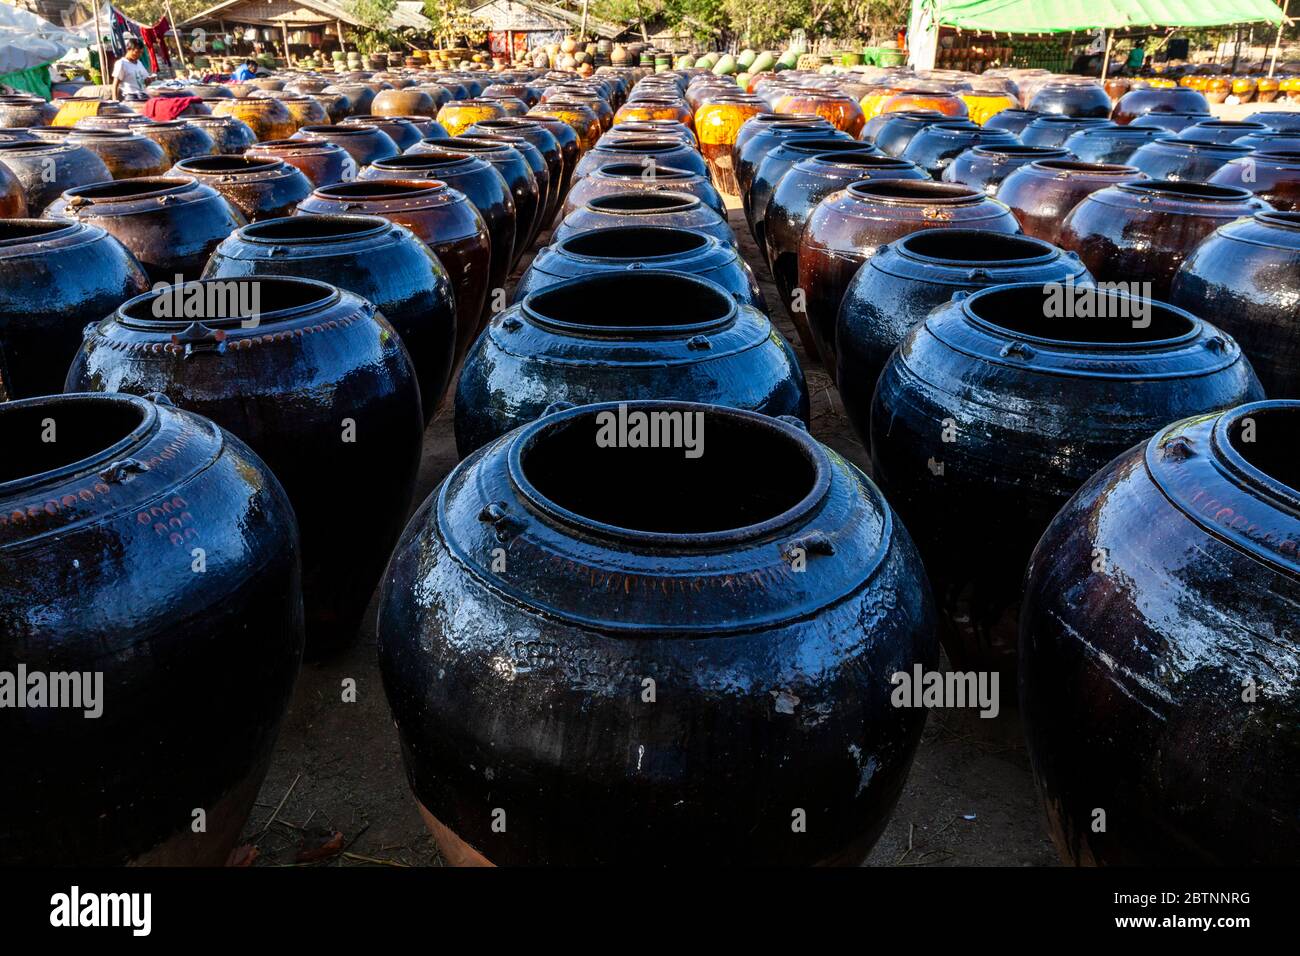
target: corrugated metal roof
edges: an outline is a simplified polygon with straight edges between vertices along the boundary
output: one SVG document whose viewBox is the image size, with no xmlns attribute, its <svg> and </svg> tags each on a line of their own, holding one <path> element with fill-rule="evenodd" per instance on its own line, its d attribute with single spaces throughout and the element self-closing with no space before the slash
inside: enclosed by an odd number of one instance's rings
<svg viewBox="0 0 1300 956">
<path fill-rule="evenodd" d="M 1281 22 L 1284 18 L 1278 5 L 1271 0 L 934 0 L 938 22 L 964 29 L 1016 33 L 1042 33 L 1155 26 L 1209 26 L 1249 22 Z"/>
<path fill-rule="evenodd" d="M 320 15 L 317 22 L 326 23 L 337 20 L 355 27 L 364 26 L 345 5 L 327 0 L 280 0 L 269 4 L 262 0 L 225 0 L 183 21 L 182 27 L 223 19 L 232 23 L 251 22 L 263 23 L 287 19 L 291 23 L 303 23 L 308 21 L 290 14 L 295 10 L 306 10 Z M 410 29 L 422 32 L 430 30 L 432 25 L 427 18 L 405 6 L 399 6 L 390 17 L 389 24 L 393 27 Z"/>
</svg>

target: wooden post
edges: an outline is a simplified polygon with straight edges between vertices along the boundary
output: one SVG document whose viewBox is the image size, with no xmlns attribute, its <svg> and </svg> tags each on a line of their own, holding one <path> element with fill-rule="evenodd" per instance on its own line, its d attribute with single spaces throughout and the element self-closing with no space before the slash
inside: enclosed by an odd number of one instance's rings
<svg viewBox="0 0 1300 956">
<path fill-rule="evenodd" d="M 170 0 L 166 0 L 165 6 L 172 29 L 171 31 L 175 40 L 182 68 L 188 70 L 188 65 L 184 53 L 182 36 L 180 30 L 173 13 Z"/>
<path fill-rule="evenodd" d="M 286 66 L 292 66 L 292 59 L 290 51 L 289 36 L 287 28 L 287 20 L 282 20 L 281 23 L 285 54 Z"/>
<path fill-rule="evenodd" d="M 1273 78 L 1276 68 L 1277 53 L 1281 45 L 1283 33 L 1286 23 L 1287 9 L 1289 5 L 1289 0 L 1283 0 L 1282 9 L 1283 21 L 1279 23 L 1275 48 L 1273 52 L 1268 75 Z"/>
<path fill-rule="evenodd" d="M 581 17 L 581 22 L 579 34 L 579 39 L 585 42 L 588 16 L 588 0 L 582 0 Z"/>
<path fill-rule="evenodd" d="M 1103 55 L 1103 61 L 1100 72 L 1100 80 L 1104 83 L 1107 77 L 1113 40 L 1113 30 L 1106 30 L 1106 43 Z"/>
<path fill-rule="evenodd" d="M 92 7 L 94 11 L 94 18 L 96 37 L 98 47 L 100 66 L 100 99 L 104 98 L 104 87 L 111 84 L 111 78 L 100 24 L 99 7 L 99 0 L 92 0 Z"/>
<path fill-rule="evenodd" d="M 340 51 L 346 53 L 345 40 L 344 26 L 341 20 L 336 20 L 336 27 L 338 32 L 338 36 Z"/>
</svg>

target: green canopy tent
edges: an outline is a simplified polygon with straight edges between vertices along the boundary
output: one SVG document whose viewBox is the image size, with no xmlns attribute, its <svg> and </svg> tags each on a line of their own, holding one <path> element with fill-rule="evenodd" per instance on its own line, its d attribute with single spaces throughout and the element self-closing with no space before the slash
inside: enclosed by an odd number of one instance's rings
<svg viewBox="0 0 1300 956">
<path fill-rule="evenodd" d="M 912 64 L 917 69 L 933 67 L 940 25 L 966 30 L 1008 34 L 1082 32 L 1143 27 L 1199 27 L 1252 22 L 1283 23 L 1287 17 L 1274 0 L 913 0 L 909 37 Z"/>
</svg>

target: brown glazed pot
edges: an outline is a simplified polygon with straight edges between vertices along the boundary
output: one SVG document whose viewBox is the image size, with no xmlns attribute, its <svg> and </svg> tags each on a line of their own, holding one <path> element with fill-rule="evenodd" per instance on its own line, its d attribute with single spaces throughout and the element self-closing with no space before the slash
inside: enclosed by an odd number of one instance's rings
<svg viewBox="0 0 1300 956">
<path fill-rule="evenodd" d="M 1141 116 L 1152 112 L 1191 113 L 1209 114 L 1209 104 L 1204 95 L 1198 91 L 1184 87 L 1162 88 L 1147 87 L 1128 91 L 1116 104 L 1111 115 L 1112 121 L 1124 126 Z"/>
<path fill-rule="evenodd" d="M 1206 181 L 1211 184 L 1243 187 L 1281 212 L 1300 209 L 1300 151 L 1255 151 L 1249 156 L 1233 160 L 1222 167 Z"/>
<path fill-rule="evenodd" d="M 607 102 L 597 95 L 588 95 L 566 92 L 565 94 L 543 101 L 538 107 L 555 106 L 562 108 L 583 107 L 596 116 L 600 134 L 609 130 L 614 123 L 614 112 Z"/>
<path fill-rule="evenodd" d="M 644 168 L 635 163 L 613 163 L 599 168 L 572 186 L 563 203 L 561 215 L 566 217 L 572 212 L 599 196 L 629 191 L 686 193 L 695 196 L 725 219 L 727 212 L 725 200 L 707 177 L 687 170 L 658 167 L 654 179 L 643 178 Z"/>
<path fill-rule="evenodd" d="M 817 353 L 802 312 L 795 314 L 791 296 L 798 281 L 799 243 L 805 226 L 813 211 L 823 199 L 855 182 L 888 179 L 926 179 L 926 174 L 914 164 L 904 160 L 861 153 L 819 153 L 800 160 L 781 176 L 766 206 L 763 234 L 768 262 L 783 304 L 790 315 L 807 354 L 814 357 Z"/>
<path fill-rule="evenodd" d="M 113 175 L 95 153 L 81 146 L 36 141 L 0 144 L 0 163 L 16 178 L 22 189 L 26 200 L 27 216 L 37 216 L 66 189 L 111 180 Z"/>
<path fill-rule="evenodd" d="M 377 92 L 372 89 L 364 83 L 343 82 L 328 86 L 321 92 L 328 93 L 336 92 L 348 99 L 348 114 L 352 116 L 370 113 L 370 107 Z"/>
<path fill-rule="evenodd" d="M 547 103 L 543 102 L 529 110 L 528 116 L 536 118 L 548 118 L 563 121 L 576 133 L 582 153 L 594 147 L 604 130 L 596 113 L 579 103 Z"/>
<path fill-rule="evenodd" d="M 735 173 L 733 150 L 739 132 L 747 121 L 765 111 L 765 105 L 757 97 L 735 96 L 707 101 L 695 112 L 694 123 L 700 151 L 707 163 L 714 184 L 720 191 L 729 195 L 740 196 L 740 188 Z"/>
<path fill-rule="evenodd" d="M 518 99 L 524 102 L 528 109 L 540 103 L 541 91 L 536 87 L 524 82 L 518 83 L 493 83 L 483 91 L 482 96 L 486 98 L 508 97 Z"/>
<path fill-rule="evenodd" d="M 841 301 L 856 271 L 884 244 L 919 229 L 950 227 L 985 230 L 1006 234 L 1019 234 L 1020 228 L 1010 210 L 981 191 L 955 184 L 902 180 L 881 180 L 855 183 L 825 198 L 814 210 L 802 234 L 798 254 L 798 288 L 804 289 L 806 312 L 803 317 L 824 367 L 833 374 L 836 364 L 834 333 Z"/>
<path fill-rule="evenodd" d="M 376 215 L 410 229 L 432 249 L 448 272 L 454 290 L 457 332 L 456 361 L 460 361 L 479 330 L 491 314 L 488 293 L 492 246 L 485 221 L 464 194 L 442 182 L 434 180 L 394 180 L 339 184 L 320 188 L 299 204 L 297 214 L 341 215 Z"/>
<path fill-rule="evenodd" d="M 570 212 L 550 236 L 552 245 L 577 233 L 601 229 L 637 226 L 672 227 L 709 235 L 735 247 L 736 236 L 723 216 L 693 195 L 666 191 L 622 191 L 595 196 L 584 206 Z"/>
<path fill-rule="evenodd" d="M 97 154 L 107 167 L 115 180 L 163 175 L 170 165 L 166 153 L 158 144 L 137 134 L 126 131 L 92 130 L 73 130 L 63 140 L 69 144 L 83 146 Z"/>
<path fill-rule="evenodd" d="M 957 94 L 939 90 L 909 90 L 900 91 L 884 101 L 879 109 L 881 113 L 901 111 L 936 111 L 946 116 L 957 118 L 968 118 L 969 110 L 965 103 Z"/>
<path fill-rule="evenodd" d="M 184 120 L 168 122 L 158 122 L 135 127 L 134 131 L 162 147 L 169 161 L 175 163 L 185 159 L 216 154 L 218 151 L 215 142 L 207 131 Z"/>
<path fill-rule="evenodd" d="M 646 97 L 627 102 L 616 111 L 613 118 L 613 123 L 654 120 L 673 120 L 681 123 L 689 128 L 694 128 L 694 115 L 688 105 L 680 100 L 669 98 L 658 98 Z"/>
<path fill-rule="evenodd" d="M 1122 183 L 1090 194 L 1067 215 L 1059 232 L 1059 246 L 1076 252 L 1097 281 L 1151 282 L 1151 297 L 1167 301 L 1173 277 L 1194 247 L 1221 225 L 1272 207 L 1240 187 L 1164 181 Z"/>
<path fill-rule="evenodd" d="M 204 130 L 213 140 L 215 153 L 226 155 L 239 155 L 248 147 L 257 142 L 256 134 L 246 123 L 232 116 L 208 116 L 191 118 L 187 122 L 193 127 Z"/>
<path fill-rule="evenodd" d="M 373 162 L 400 155 L 401 151 L 391 137 L 377 126 L 341 124 L 304 126 L 293 133 L 291 138 L 296 140 L 319 141 L 335 143 L 350 153 L 359 169 Z"/>
<path fill-rule="evenodd" d="M 357 127 L 373 127 L 382 131 L 391 138 L 397 147 L 399 153 L 403 152 L 427 136 L 434 137 L 439 135 L 438 131 L 445 133 L 441 125 L 426 117 L 383 117 L 371 115 L 361 115 L 348 118 L 338 125 L 344 128 Z"/>
<path fill-rule="evenodd" d="M 28 216 L 28 204 L 24 185 L 14 173 L 4 164 L 0 163 L 0 220 L 7 219 L 24 218 Z"/>
<path fill-rule="evenodd" d="M 313 98 L 306 96 L 293 96 L 280 99 L 292 117 L 295 127 L 330 124 L 331 118 L 322 104 Z"/>
<path fill-rule="evenodd" d="M 484 120 L 501 119 L 508 115 L 506 108 L 499 101 L 488 99 L 452 100 L 437 111 L 437 121 L 454 137 L 458 136 L 471 126 Z"/>
<path fill-rule="evenodd" d="M 280 100 L 263 97 L 223 100 L 212 105 L 213 116 L 230 116 L 243 121 L 253 130 L 255 136 L 260 140 L 284 139 L 290 137 L 298 127 L 288 109 Z"/>
<path fill-rule="evenodd" d="M 990 196 L 995 196 L 1003 181 L 1016 170 L 1031 163 L 1052 159 L 1068 159 L 1072 155 L 1065 147 L 1038 147 L 1018 145 L 1001 146 L 976 146 L 963 152 L 944 169 L 942 181 L 961 184 L 980 189 Z"/>
<path fill-rule="evenodd" d="M 1002 183 L 996 195 L 998 200 L 1008 206 L 1019 222 L 1025 235 L 1056 244 L 1064 218 L 1083 198 L 1093 192 L 1119 183 L 1145 180 L 1147 176 L 1135 167 L 1126 165 L 1084 163 L 1066 159 L 1050 159 L 1033 162 L 1016 169 Z"/>
<path fill-rule="evenodd" d="M 65 218 L 100 226 L 120 241 L 142 265 L 152 282 L 175 282 L 178 275 L 185 281 L 198 279 L 213 249 L 235 229 L 245 224 L 244 216 L 216 190 L 190 177 L 149 177 L 87 185 L 68 190 L 45 210 L 44 219 Z"/>
<path fill-rule="evenodd" d="M 557 203 L 562 202 L 569 190 L 573 172 L 582 153 L 582 147 L 577 134 L 569 124 L 555 117 L 531 114 L 522 117 L 491 121 L 487 121 L 491 128 L 497 128 L 497 124 L 516 123 L 537 124 L 551 134 L 558 144 L 561 151 L 563 166 Z"/>
<path fill-rule="evenodd" d="M 326 114 L 328 123 L 338 123 L 350 114 L 350 101 L 347 96 L 340 93 L 314 92 L 303 94 L 320 104 Z"/>
<path fill-rule="evenodd" d="M 488 275 L 489 290 L 504 289 L 513 259 L 518 216 L 510 186 L 492 164 L 478 157 L 461 153 L 422 152 L 410 154 L 379 162 L 363 169 L 358 177 L 361 182 L 388 179 L 408 180 L 423 179 L 440 181 L 463 194 L 482 216 L 491 242 L 492 254 Z M 493 292 L 489 296 L 484 308 L 491 309 Z"/>
<path fill-rule="evenodd" d="M 152 125 L 154 121 L 140 114 L 132 112 L 115 112 L 86 116 L 76 121 L 73 128 L 80 130 L 118 130 L 135 131 L 136 127 Z"/>
<path fill-rule="evenodd" d="M 245 151 L 244 158 L 281 161 L 298 169 L 312 183 L 312 188 L 350 181 L 356 178 L 358 167 L 350 153 L 337 144 L 321 140 L 299 139 L 290 139 L 259 143 Z"/>
<path fill-rule="evenodd" d="M 370 113 L 382 116 L 399 116 L 416 115 L 434 117 L 436 112 L 435 100 L 430 93 L 416 89 L 407 88 L 383 90 L 376 95 L 370 105 Z"/>
<path fill-rule="evenodd" d="M 631 139 L 642 139 L 647 138 L 675 140 L 697 149 L 699 144 L 697 136 L 690 128 L 675 120 L 649 120 L 617 123 L 602 135 L 601 140 L 610 142 Z"/>
<path fill-rule="evenodd" d="M 278 159 L 261 157 L 208 156 L 181 161 L 172 168 L 170 176 L 191 176 L 217 190 L 250 222 L 291 215 L 299 202 L 312 192 L 312 184 L 300 170 Z"/>
<path fill-rule="evenodd" d="M 0 401 L 62 393 L 68 368 L 81 345 L 82 331 L 89 318 L 107 314 L 125 300 L 146 291 L 149 283 L 142 268 L 120 242 L 100 227 L 86 223 L 37 219 L 8 219 L 0 222 Z"/>
<path fill-rule="evenodd" d="M 22 128 L 48 126 L 58 112 L 58 107 L 39 97 L 38 96 L 0 96 L 0 128 Z"/>
</svg>

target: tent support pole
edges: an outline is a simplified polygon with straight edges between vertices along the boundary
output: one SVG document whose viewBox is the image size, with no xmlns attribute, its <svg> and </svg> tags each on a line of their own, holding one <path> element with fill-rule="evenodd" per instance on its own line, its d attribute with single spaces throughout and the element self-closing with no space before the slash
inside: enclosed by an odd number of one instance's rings
<svg viewBox="0 0 1300 956">
<path fill-rule="evenodd" d="M 1275 47 L 1273 51 L 1268 76 L 1273 77 L 1276 69 L 1277 55 L 1281 45 L 1283 33 L 1286 23 L 1287 12 L 1289 4 L 1289 0 L 1283 0 L 1282 9 L 1283 21 L 1279 23 Z"/>
<path fill-rule="evenodd" d="M 180 30 L 171 7 L 171 0 L 166 0 L 165 6 L 171 27 L 171 31 L 176 44 L 182 69 L 189 70 L 184 52 L 182 38 Z"/>
<path fill-rule="evenodd" d="M 112 85 L 104 81 L 110 80 L 110 75 L 100 22 L 99 0 L 92 0 L 92 7 L 94 11 L 95 29 L 98 47 L 100 68 L 100 98 L 103 98 L 104 85 Z"/>
<path fill-rule="evenodd" d="M 1106 32 L 1106 43 L 1100 73 L 1100 79 L 1103 83 L 1107 78 L 1111 54 L 1113 39 L 1113 30 L 1108 29 Z"/>
<path fill-rule="evenodd" d="M 287 20 L 281 20 L 286 66 L 292 67 L 292 60 L 290 52 L 289 37 L 287 26 Z"/>
</svg>

